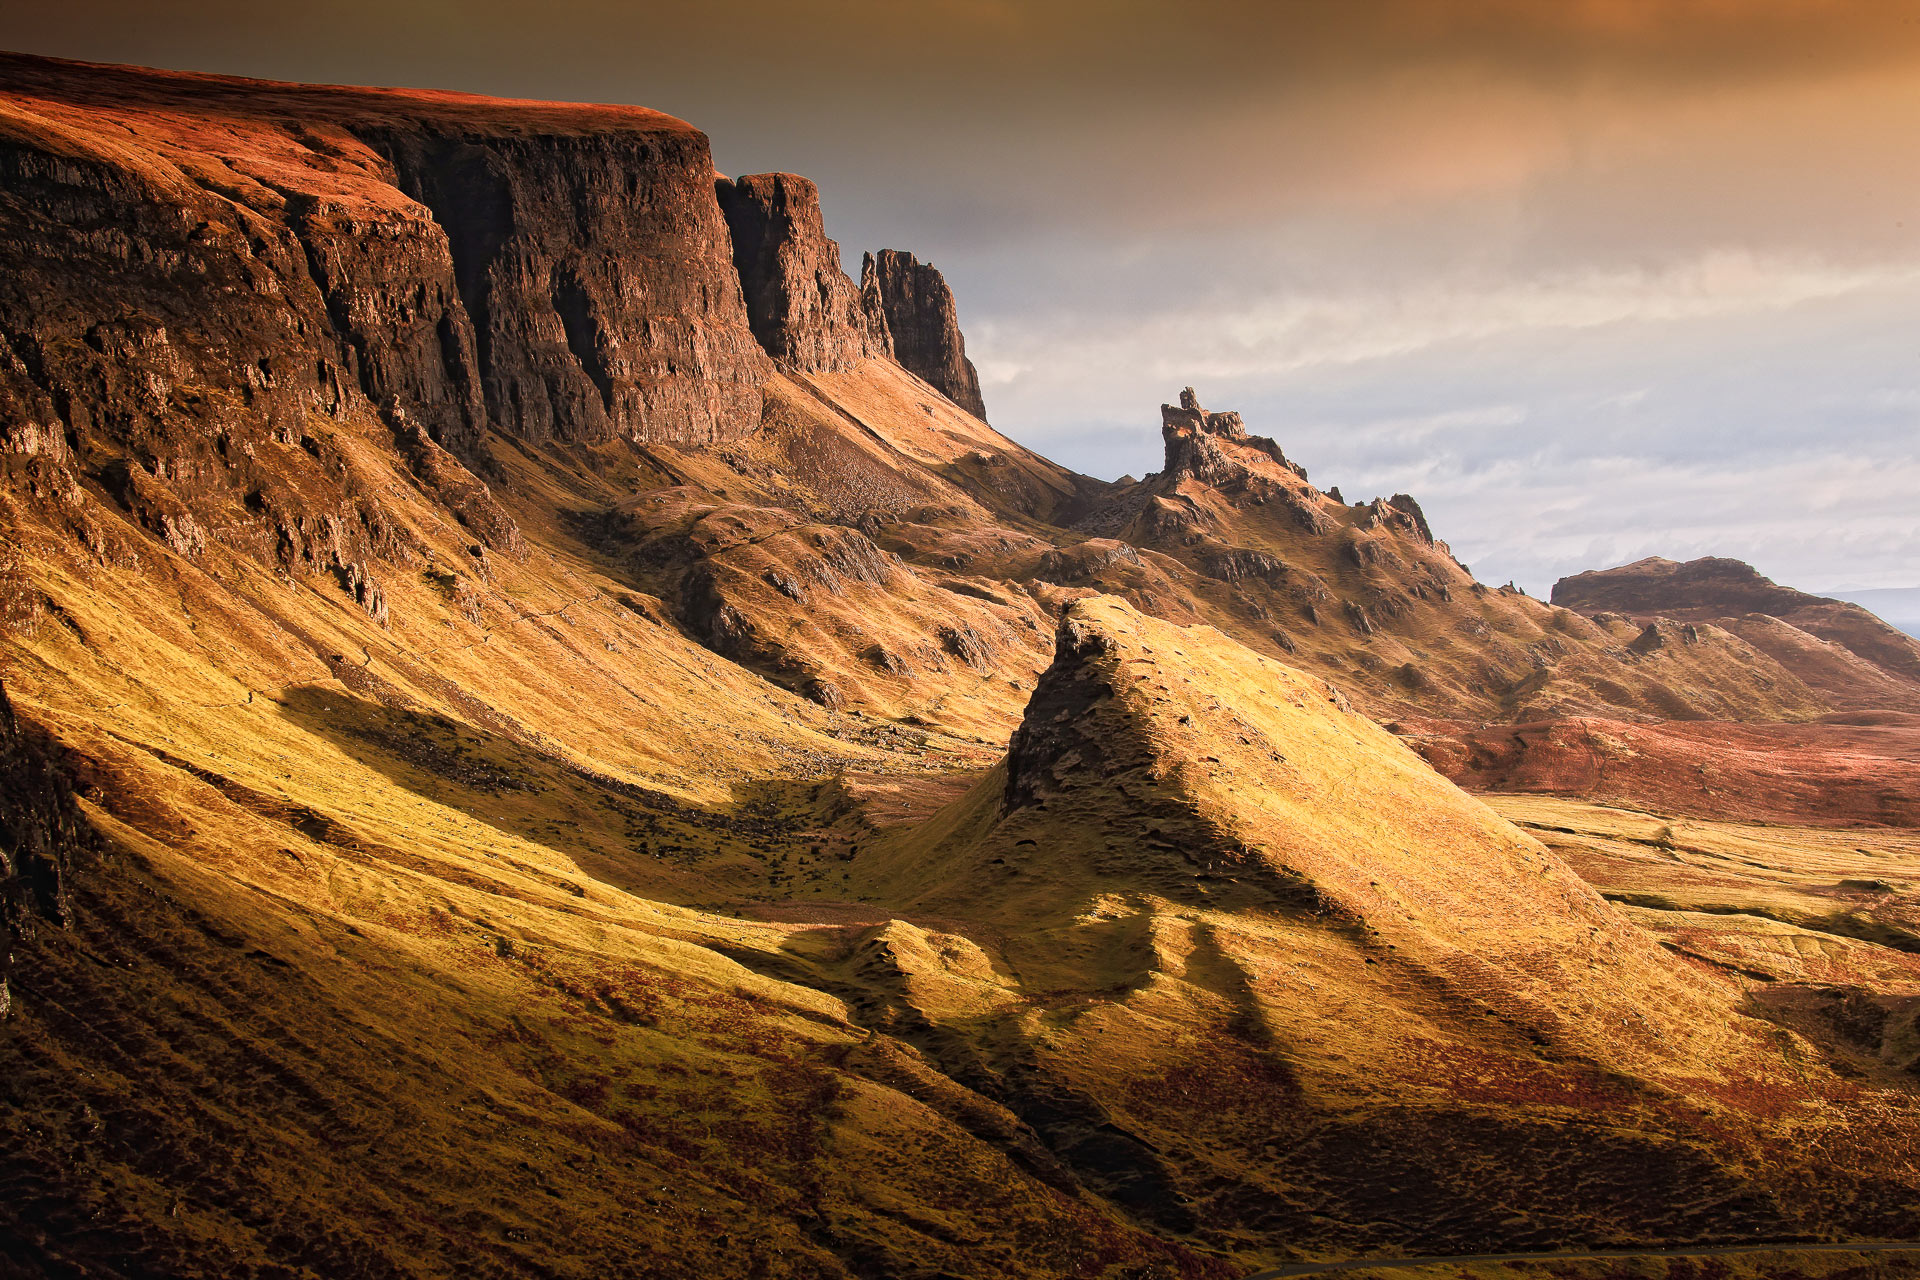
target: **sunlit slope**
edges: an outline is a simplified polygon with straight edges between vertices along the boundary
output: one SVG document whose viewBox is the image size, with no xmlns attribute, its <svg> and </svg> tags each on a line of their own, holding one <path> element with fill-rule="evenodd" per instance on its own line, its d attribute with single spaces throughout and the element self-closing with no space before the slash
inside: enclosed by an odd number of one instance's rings
<svg viewBox="0 0 1920 1280">
<path fill-rule="evenodd" d="M 1790 1231 L 1810 1207 L 1779 1173 L 1798 1159 L 1767 1136 L 1780 1123 L 1824 1125 L 1825 1106 L 1850 1090 L 1807 1050 L 1783 1050 L 1780 1028 L 1747 1015 L 1739 982 L 1663 949 L 1535 841 L 1447 783 L 1392 737 L 1346 709 L 1328 688 L 1203 627 L 1173 628 L 1110 600 L 1084 600 L 1064 615 L 1055 664 L 1044 676 L 1003 766 L 920 828 L 886 833 L 856 859 L 856 879 L 874 899 L 908 904 L 978 943 L 893 951 L 895 1014 L 950 1071 L 974 1070 L 1070 1097 L 1109 1128 L 1112 1195 L 1161 1187 L 1163 1219 L 1251 1244 L 1275 1230 L 1304 1245 L 1345 1233 L 1459 1246 L 1473 1240 L 1625 1239 Z M 1828 1172 L 1858 1212 L 1884 1213 L 1913 1194 L 1906 1174 L 1840 1158 Z M 1912 1133 L 1911 1098 L 1892 1113 Z"/>
<path fill-rule="evenodd" d="M 19 954 L 18 1005 L 4 1041 L 5 1235 L 22 1274 L 393 1276 L 707 1274 L 738 1266 L 764 1276 L 847 1276 L 934 1260 L 951 1274 L 1056 1276 L 1162 1261 L 1183 1275 L 1228 1275 L 1152 1241 L 1070 1190 L 1045 1184 L 923 1100 L 925 1071 L 865 1030 L 840 999 L 753 975 L 713 949 L 772 930 L 654 905 L 619 891 L 534 837 L 429 812 L 416 843 L 385 844 L 385 832 L 302 809 L 330 795 L 302 777 L 269 808 L 234 786 L 163 767 L 88 769 L 112 800 L 89 809 L 108 854 L 74 865 L 74 927 L 42 930 Z M 560 784 L 536 773 L 526 779 L 557 819 L 569 816 Z M 402 802 L 373 785 L 369 809 Z"/>
<path fill-rule="evenodd" d="M 1680 1058 L 1695 1035 L 1708 1058 L 1727 1047 L 1701 1021 L 1724 1022 L 1725 996 L 1672 962 L 1546 849 L 1443 779 L 1398 740 L 1349 709 L 1337 692 L 1206 627 L 1175 628 L 1107 598 L 1076 602 L 1062 619 L 1057 652 L 999 771 L 924 832 L 898 838 L 879 874 L 895 896 L 1004 921 L 1060 921 L 1106 893 L 1151 894 L 1195 909 L 1246 912 L 1275 927 L 1308 929 L 1386 977 L 1413 973 L 1485 997 L 1515 1021 L 1595 1058 L 1648 1065 Z M 1650 997 L 1692 1014 L 1673 1028 L 1614 1029 L 1624 1008 L 1639 1013 Z"/>
<path fill-rule="evenodd" d="M 22 717 L 62 743 L 104 850 L 71 866 L 72 929 L 45 926 L 15 950 L 13 1014 L 1 1036 L 8 1255 L 28 1274 L 390 1276 L 707 1274 L 735 1266 L 765 1276 L 845 1276 L 924 1265 L 963 1275 L 1098 1275 L 1157 1264 L 1192 1277 L 1229 1274 L 973 1133 L 909 1051 L 874 1034 L 839 996 L 754 973 L 724 954 L 747 945 L 777 952 L 792 932 L 700 909 L 733 898 L 781 897 L 829 872 L 807 830 L 807 791 L 834 768 L 886 760 L 876 731 L 792 696 L 689 641 L 580 548 L 472 555 L 470 535 L 414 489 L 371 425 L 334 441 L 397 534 L 374 617 L 342 577 L 276 575 L 216 544 L 184 558 L 82 489 L 61 509 L 112 551 L 92 561 L 25 512 L 26 572 L 12 582 L 28 622 L 7 640 L 8 689 Z"/>
<path fill-rule="evenodd" d="M 1862 1074 L 1880 1071 L 1898 1088 L 1920 1075 L 1920 1041 L 1913 1024 L 1920 1007 L 1920 837 L 1909 830 L 1835 830 L 1782 825 L 1670 818 L 1565 799 L 1505 795 L 1491 800 L 1503 814 L 1533 830 L 1638 924 L 1659 934 L 1667 947 L 1733 974 L 1761 1002 Z"/>
<path fill-rule="evenodd" d="M 1070 471 L 1020 445 L 936 393 L 917 378 L 891 361 L 870 360 L 847 372 L 793 376 L 796 380 L 861 428 L 969 494 L 1005 519 L 1065 525 L 1088 495 L 1107 489 L 1103 483 Z"/>
</svg>

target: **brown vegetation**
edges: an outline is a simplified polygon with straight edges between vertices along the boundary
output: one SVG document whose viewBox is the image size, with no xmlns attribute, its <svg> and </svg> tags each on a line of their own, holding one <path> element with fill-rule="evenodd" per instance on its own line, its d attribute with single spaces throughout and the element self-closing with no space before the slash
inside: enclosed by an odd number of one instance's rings
<svg viewBox="0 0 1920 1280">
<path fill-rule="evenodd" d="M 1074 475 L 1020 447 L 878 348 L 823 341 L 857 317 L 794 187 L 761 255 L 738 261 L 701 135 L 654 113 L 235 81 L 0 60 L 0 654 L 11 712 L 0 718 L 0 895 L 13 1008 L 0 1029 L 0 1269 L 9 1275 L 327 1276 L 588 1275 L 1227 1277 L 1293 1257 L 1910 1233 L 1920 1109 L 1912 1075 L 1916 853 L 1902 832 L 1709 826 L 1533 797 L 1473 800 L 1365 716 L 1450 717 L 1489 786 L 1507 743 L 1545 743 L 1512 777 L 1666 806 L 1709 791 L 1644 768 L 1570 774 L 1548 716 L 1605 716 L 1643 755 L 1705 749 L 1672 722 L 1782 721 L 1905 768 L 1902 721 L 1834 722 L 1836 682 L 1742 621 L 1595 619 L 1474 582 L 1405 494 L 1351 506 L 1317 490 L 1276 445 L 1190 397 L 1165 411 L 1166 469 L 1122 486 Z M 1817 775 L 1753 725 L 1728 784 L 1749 817 L 1805 815 L 1812 798 L 1755 793 Z M 1904 803 L 1902 776 L 1856 762 L 1818 784 L 1850 813 Z M 818 311 L 742 279 L 771 263 L 781 286 L 826 285 Z"/>
</svg>

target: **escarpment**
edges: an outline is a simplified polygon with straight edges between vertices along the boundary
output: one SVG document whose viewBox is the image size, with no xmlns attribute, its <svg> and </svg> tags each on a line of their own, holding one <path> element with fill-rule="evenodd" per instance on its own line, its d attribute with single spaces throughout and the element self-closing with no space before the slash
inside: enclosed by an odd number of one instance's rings
<svg viewBox="0 0 1920 1280">
<path fill-rule="evenodd" d="M 13 1001 L 10 983 L 14 943 L 42 927 L 65 927 L 71 918 L 69 876 L 74 858 L 94 846 L 97 838 L 74 802 L 71 783 L 46 738 L 18 719 L 4 685 L 0 683 L 0 1022 L 8 1016 Z"/>
<path fill-rule="evenodd" d="M 235 415 L 288 426 L 395 398 L 447 448 L 472 450 L 489 424 L 527 440 L 714 443 L 755 430 L 768 362 L 749 328 L 704 135 L 671 117 L 631 108 L 549 108 L 448 94 L 314 88 L 61 63 L 16 55 L 0 60 L 9 279 L 0 310 L 19 372 L 61 406 L 81 406 L 76 428 L 132 437 L 161 410 L 198 416 L 210 434 Z"/>
<path fill-rule="evenodd" d="M 870 323 L 860 290 L 841 268 L 838 244 L 826 236 L 816 185 L 794 174 L 772 173 L 717 180 L 717 191 L 731 231 L 734 260 L 738 268 L 753 332 L 768 353 L 803 373 L 838 372 L 853 369 L 861 359 L 891 355 L 883 324 Z"/>
<path fill-rule="evenodd" d="M 429 92 L 335 89 L 74 64 L 10 54 L 0 60 L 0 426 L 21 518 L 31 510 L 74 531 L 97 555 L 125 557 L 96 504 L 116 507 L 175 554 L 197 559 L 216 543 L 286 574 L 331 573 L 370 617 L 388 621 L 386 581 L 420 556 L 418 535 L 394 518 L 381 476 L 399 454 L 435 500 L 486 547 L 520 554 L 516 524 L 471 469 L 490 471 L 489 432 L 537 445 L 676 444 L 700 447 L 743 438 L 758 429 L 770 362 L 750 330 L 704 134 L 642 108 L 545 106 Z"/>
<path fill-rule="evenodd" d="M 356 126 L 392 161 L 400 185 L 446 228 L 456 280 L 475 330 L 480 378 L 489 411 L 503 429 L 530 440 L 708 443 L 740 438 L 756 428 L 767 362 L 748 325 L 726 225 L 711 194 L 714 175 L 704 134 L 662 118 L 583 133 L 520 136 L 397 122 Z"/>
<path fill-rule="evenodd" d="M 986 414 L 976 370 L 966 354 L 952 293 L 938 269 L 907 252 L 889 249 L 863 257 L 861 292 L 884 320 L 893 356 L 900 364 L 976 417 L 985 420 Z"/>
<path fill-rule="evenodd" d="M 1650 556 L 1619 568 L 1586 572 L 1557 580 L 1550 595 L 1554 602 L 1570 608 L 1638 614 L 1662 613 L 1679 617 L 1681 611 L 1713 609 L 1721 613 L 1766 612 L 1781 615 L 1797 607 L 1825 600 L 1772 582 L 1743 562 L 1725 557 L 1706 557 L 1683 563 Z"/>
</svg>

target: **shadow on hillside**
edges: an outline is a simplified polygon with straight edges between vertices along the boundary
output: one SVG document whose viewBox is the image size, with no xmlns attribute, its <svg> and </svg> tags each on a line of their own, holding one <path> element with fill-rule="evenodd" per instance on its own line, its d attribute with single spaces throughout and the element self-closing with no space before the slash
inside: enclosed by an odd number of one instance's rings
<svg viewBox="0 0 1920 1280">
<path fill-rule="evenodd" d="M 398 708 L 326 687 L 309 685 L 292 688 L 281 698 L 280 711 L 293 725 L 328 741 L 408 794 L 464 813 L 510 837 L 542 845 L 572 861 L 585 876 L 660 901 L 692 906 L 710 904 L 767 889 L 769 864 L 795 846 L 801 823 L 781 816 L 780 807 L 758 788 L 737 807 L 704 809 L 646 787 L 598 774 L 525 740 L 430 712 Z M 792 783 L 796 796 L 806 784 Z"/>
</svg>

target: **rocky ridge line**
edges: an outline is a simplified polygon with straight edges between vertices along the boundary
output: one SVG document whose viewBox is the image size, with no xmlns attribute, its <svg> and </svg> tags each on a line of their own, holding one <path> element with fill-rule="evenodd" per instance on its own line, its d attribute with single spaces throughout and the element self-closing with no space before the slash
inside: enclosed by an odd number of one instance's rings
<svg viewBox="0 0 1920 1280">
<path fill-rule="evenodd" d="M 966 353 L 952 292 L 938 270 L 905 251 L 887 249 L 863 258 L 861 289 L 871 312 L 883 318 L 894 358 L 905 368 L 934 387 L 954 403 L 983 421 L 987 418 L 976 369 Z"/>
<path fill-rule="evenodd" d="M 717 179 L 716 189 L 732 235 L 733 255 L 747 303 L 749 322 L 762 347 L 777 360 L 803 373 L 832 373 L 853 369 L 862 359 L 892 355 L 883 317 L 869 317 L 861 291 L 841 268 L 839 245 L 826 235 L 816 184 L 803 177 L 785 172 Z"/>
</svg>

